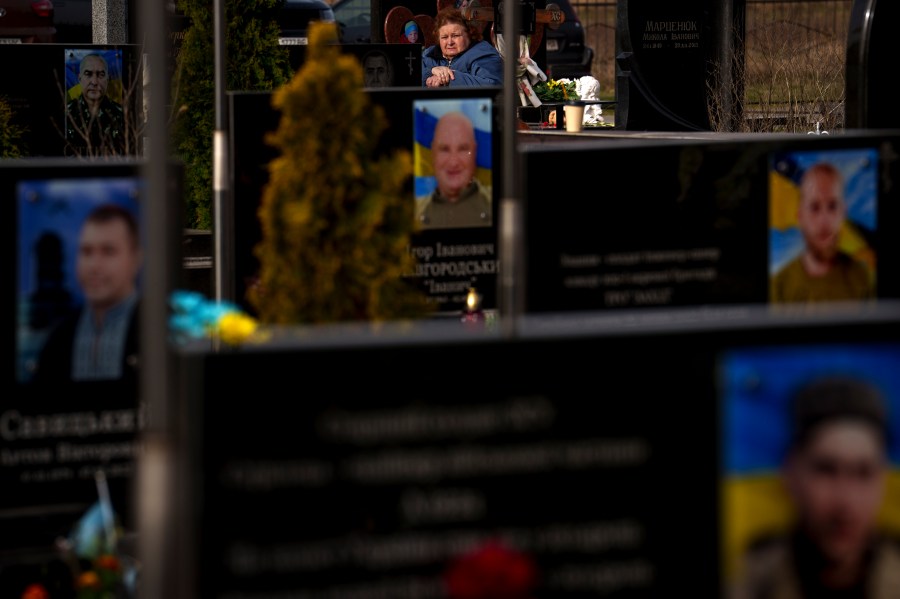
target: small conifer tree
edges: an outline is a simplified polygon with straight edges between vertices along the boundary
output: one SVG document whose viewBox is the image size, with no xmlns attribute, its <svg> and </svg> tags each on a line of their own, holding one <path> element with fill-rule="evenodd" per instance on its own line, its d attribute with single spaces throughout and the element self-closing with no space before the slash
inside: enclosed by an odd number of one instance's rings
<svg viewBox="0 0 900 599">
<path fill-rule="evenodd" d="M 382 107 L 372 104 L 363 87 L 363 68 L 355 56 L 342 53 L 336 43 L 337 31 L 334 23 L 312 23 L 306 61 L 290 82 L 273 93 L 272 104 L 281 114 L 279 126 L 265 140 L 281 152 L 269 164 L 270 179 L 264 188 L 259 214 L 263 238 L 253 250 L 260 263 L 259 284 L 249 289 L 248 298 L 265 324 L 332 323 L 342 321 L 381 321 L 422 316 L 429 310 L 425 295 L 402 277 L 412 272 L 415 262 L 408 249 L 415 228 L 414 201 L 404 189 L 412 174 L 411 151 L 398 149 L 387 155 L 376 156 L 376 144 L 388 124 Z"/>
</svg>

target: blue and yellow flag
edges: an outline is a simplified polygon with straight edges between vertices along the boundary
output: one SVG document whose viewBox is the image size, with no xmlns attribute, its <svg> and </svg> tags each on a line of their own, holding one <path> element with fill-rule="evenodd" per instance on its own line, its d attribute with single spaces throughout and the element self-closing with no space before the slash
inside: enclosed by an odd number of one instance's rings
<svg viewBox="0 0 900 599">
<path fill-rule="evenodd" d="M 465 115 L 473 124 L 477 146 L 476 157 L 477 170 L 475 176 L 481 184 L 490 189 L 492 185 L 493 151 L 492 102 L 491 98 L 467 98 L 461 99 L 417 100 L 413 106 L 414 129 L 414 142 L 413 147 L 415 190 L 416 199 L 430 196 L 436 187 L 436 181 L 434 176 L 431 149 L 435 128 L 439 119 L 448 112 L 459 112 Z"/>
</svg>

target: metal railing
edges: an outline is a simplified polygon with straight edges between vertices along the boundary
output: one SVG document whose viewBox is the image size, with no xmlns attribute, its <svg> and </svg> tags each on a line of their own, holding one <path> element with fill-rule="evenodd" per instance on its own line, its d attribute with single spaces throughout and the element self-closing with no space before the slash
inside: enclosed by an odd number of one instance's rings
<svg viewBox="0 0 900 599">
<path fill-rule="evenodd" d="M 779 105 L 779 111 L 810 110 L 821 118 L 812 120 L 829 129 L 841 126 L 843 105 L 847 36 L 853 0 L 746 0 L 745 33 L 745 66 L 743 82 L 746 91 L 745 110 L 760 113 Z M 571 0 L 585 31 L 585 43 L 594 49 L 592 73 L 600 82 L 602 99 L 614 99 L 617 1 Z M 801 98 L 805 106 L 790 106 Z M 786 74 L 793 79 L 785 82 Z"/>
</svg>

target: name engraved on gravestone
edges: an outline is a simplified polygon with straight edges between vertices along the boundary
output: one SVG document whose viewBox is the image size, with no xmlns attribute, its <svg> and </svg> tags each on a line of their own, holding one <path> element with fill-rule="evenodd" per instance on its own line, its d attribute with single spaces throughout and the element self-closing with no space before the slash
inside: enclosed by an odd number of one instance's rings
<svg viewBox="0 0 900 599">
<path fill-rule="evenodd" d="M 433 243 L 417 243 L 410 246 L 408 251 L 417 259 L 414 272 L 406 273 L 406 278 L 414 282 L 426 295 L 437 311 L 452 311 L 465 305 L 467 293 L 474 285 L 483 296 L 483 307 L 491 307 L 495 305 L 493 281 L 499 270 L 499 260 L 494 242 L 444 243 L 438 241 Z"/>
<path fill-rule="evenodd" d="M 133 469 L 132 461 L 138 454 L 136 435 L 144 419 L 140 412 L 132 409 L 30 414 L 20 409 L 11 409 L 0 413 L 0 436 L 5 446 L 0 453 L 0 469 L 4 476 L 21 484 L 50 482 L 66 480 L 93 480 L 94 472 L 103 467 L 108 477 L 131 476 Z"/>
<path fill-rule="evenodd" d="M 13 399 L 16 404 L 0 412 L 0 487 L 5 491 L 0 496 L 0 513 L 5 514 L 4 532 L 0 537 L 0 551 L 42 546 L 49 549 L 58 536 L 71 529 L 98 497 L 97 477 L 102 475 L 114 514 L 126 530 L 134 528 L 135 512 L 130 491 L 136 472 L 136 463 L 142 449 L 138 436 L 144 424 L 143 409 L 109 404 L 107 408 L 81 407 L 66 411 L 57 407 L 46 409 L 35 406 L 35 396 Z M 0 596 L 8 596 L 6 581 L 0 581 Z M 9 564 L 11 570 L 22 565 L 14 559 Z"/>
<path fill-rule="evenodd" d="M 680 49 L 699 49 L 701 37 L 699 21 L 692 19 L 684 19 L 680 20 L 646 20 L 641 40 L 641 49 L 652 50 L 657 49 L 661 50 Z"/>
<path fill-rule="evenodd" d="M 617 63 L 616 95 L 617 99 L 616 125 L 628 130 L 663 131 L 710 130 L 707 96 L 710 73 L 709 63 L 719 55 L 718 48 L 724 42 L 722 28 L 716 26 L 718 15 L 724 11 L 720 4 L 709 0 L 690 0 L 674 3 L 669 0 L 619 0 L 617 7 L 616 59 Z"/>
</svg>

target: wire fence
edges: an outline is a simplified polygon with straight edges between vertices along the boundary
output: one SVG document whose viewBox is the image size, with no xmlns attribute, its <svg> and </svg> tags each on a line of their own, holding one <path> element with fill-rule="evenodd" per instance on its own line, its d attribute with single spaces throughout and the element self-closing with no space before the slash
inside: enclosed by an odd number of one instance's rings
<svg viewBox="0 0 900 599">
<path fill-rule="evenodd" d="M 832 106 L 843 103 L 843 93 L 848 30 L 853 0 L 746 0 L 745 29 L 745 57 L 744 86 L 747 94 L 745 108 L 752 110 L 767 102 L 774 104 L 797 97 L 798 93 L 814 94 L 807 100 Z M 617 1 L 571 0 L 585 31 L 585 43 L 594 49 L 592 73 L 601 85 L 601 99 L 615 99 L 616 12 Z M 795 80 L 775 87 L 775 77 L 784 77 L 785 66 L 793 66 Z"/>
</svg>

